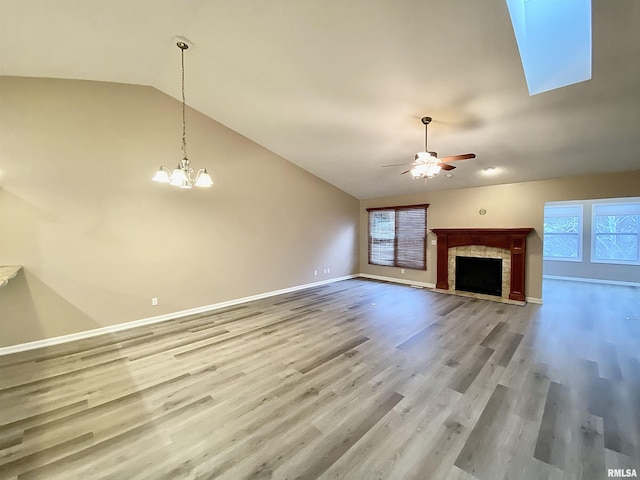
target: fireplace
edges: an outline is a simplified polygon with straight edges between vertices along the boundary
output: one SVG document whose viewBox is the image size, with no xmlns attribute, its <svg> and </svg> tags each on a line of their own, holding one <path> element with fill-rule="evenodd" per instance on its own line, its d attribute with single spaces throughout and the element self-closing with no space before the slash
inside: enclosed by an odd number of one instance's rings
<svg viewBox="0 0 640 480">
<path fill-rule="evenodd" d="M 455 256 L 455 290 L 485 294 L 501 297 L 502 293 L 502 259 L 498 258 L 481 258 L 477 257 Z"/>
<path fill-rule="evenodd" d="M 511 252 L 507 249 L 477 245 L 468 245 L 448 248 L 447 253 L 447 289 L 454 291 L 470 291 L 465 289 L 460 289 L 456 283 L 457 277 L 457 257 L 464 257 L 482 261 L 486 260 L 485 264 L 492 261 L 501 266 L 496 280 L 501 285 L 491 290 L 496 290 L 500 289 L 500 294 L 494 295 L 508 300 L 511 291 L 510 287 L 511 271 Z M 486 293 L 473 291 L 473 293 Z M 494 293 L 488 293 L 490 296 Z"/>
<path fill-rule="evenodd" d="M 455 273 L 457 269 L 455 257 L 459 256 L 501 260 L 501 297 L 521 302 L 525 302 L 526 237 L 534 228 L 517 228 L 501 229 L 497 228 L 465 229 L 431 229 L 437 236 L 437 279 L 436 288 L 442 290 L 453 290 L 457 289 Z"/>
</svg>

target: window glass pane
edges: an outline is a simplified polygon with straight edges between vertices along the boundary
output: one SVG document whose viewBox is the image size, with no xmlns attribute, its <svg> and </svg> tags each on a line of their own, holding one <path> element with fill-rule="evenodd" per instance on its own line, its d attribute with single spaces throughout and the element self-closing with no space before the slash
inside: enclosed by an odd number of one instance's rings
<svg viewBox="0 0 640 480">
<path fill-rule="evenodd" d="M 639 215 L 599 215 L 595 217 L 595 229 L 596 233 L 638 233 Z"/>
<path fill-rule="evenodd" d="M 571 216 L 569 217 L 559 217 L 545 218 L 544 225 L 544 233 L 578 233 L 579 229 L 580 222 L 578 216 Z"/>
<path fill-rule="evenodd" d="M 544 257 L 569 258 L 578 258 L 578 242 L 579 238 L 577 234 L 544 234 Z"/>
<path fill-rule="evenodd" d="M 640 233 L 640 203 L 636 198 L 620 203 L 609 202 L 594 204 L 593 209 L 592 250 L 592 260 L 597 262 L 610 263 L 623 263 L 640 264 L 640 245 L 639 241 Z"/>
<path fill-rule="evenodd" d="M 634 261 L 638 261 L 638 236 L 633 234 L 612 235 L 600 234 L 595 235 L 595 258 L 603 260 L 611 260 Z"/>
<path fill-rule="evenodd" d="M 371 255 L 372 263 L 382 265 L 392 266 L 394 262 L 394 240 L 387 240 L 373 239 L 370 243 Z"/>
<path fill-rule="evenodd" d="M 389 239 L 393 240 L 395 236 L 395 211 L 391 210 L 387 210 L 383 211 L 376 211 L 371 213 L 371 218 L 370 233 L 373 238 L 378 239 Z"/>
<path fill-rule="evenodd" d="M 369 253 L 370 263 L 378 265 L 393 266 L 395 245 L 394 241 L 395 233 L 395 210 L 381 210 L 369 213 L 369 233 L 370 237 L 369 246 Z"/>
<path fill-rule="evenodd" d="M 583 209 L 582 205 L 568 204 L 553 204 L 544 206 L 544 216 L 543 257 L 547 259 L 566 260 L 572 260 L 577 261 L 582 259 Z"/>
</svg>

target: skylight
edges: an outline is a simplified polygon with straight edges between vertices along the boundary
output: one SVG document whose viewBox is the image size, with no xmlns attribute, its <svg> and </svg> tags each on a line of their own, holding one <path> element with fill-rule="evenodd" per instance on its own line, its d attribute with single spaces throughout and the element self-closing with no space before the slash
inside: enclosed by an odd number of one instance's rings
<svg viewBox="0 0 640 480">
<path fill-rule="evenodd" d="M 591 0 L 506 0 L 518 46 L 530 96 L 591 79 L 592 36 L 591 19 Z"/>
</svg>

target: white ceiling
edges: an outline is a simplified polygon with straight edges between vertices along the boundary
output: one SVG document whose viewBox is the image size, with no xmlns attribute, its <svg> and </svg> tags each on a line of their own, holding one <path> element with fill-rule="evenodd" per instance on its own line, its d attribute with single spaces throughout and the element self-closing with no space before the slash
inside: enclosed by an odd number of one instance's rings
<svg viewBox="0 0 640 480">
<path fill-rule="evenodd" d="M 83 79 L 149 85 L 180 99 L 179 54 L 174 37 L 186 37 L 194 46 L 185 54 L 187 103 L 214 119 L 355 196 L 364 198 L 612 171 L 640 170 L 640 2 L 636 0 L 593 0 L 593 77 L 590 81 L 529 97 L 505 0 L 0 0 L 0 75 Z M 475 151 L 478 158 L 457 163 L 453 178 L 438 177 L 426 182 L 399 175 L 403 168 L 380 168 L 383 164 L 409 162 L 424 145 L 424 128 L 419 119 L 427 114 L 435 119 L 429 127 L 429 147 L 444 156 Z M 497 175 L 486 176 L 482 169 L 497 166 Z M 215 174 L 215 160 L 206 158 L 207 167 Z"/>
</svg>

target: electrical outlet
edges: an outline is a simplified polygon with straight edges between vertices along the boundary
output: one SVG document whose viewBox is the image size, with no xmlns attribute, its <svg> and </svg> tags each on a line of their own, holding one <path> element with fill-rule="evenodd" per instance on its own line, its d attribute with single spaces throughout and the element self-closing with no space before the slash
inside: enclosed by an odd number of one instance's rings
<svg viewBox="0 0 640 480">
<path fill-rule="evenodd" d="M 151 300 L 152 307 L 153 306 L 157 306 L 158 304 L 158 299 L 157 297 L 153 297 Z"/>
<path fill-rule="evenodd" d="M 330 273 L 330 268 L 327 268 L 327 273 Z"/>
<path fill-rule="evenodd" d="M 401 270 L 401 274 L 404 274 L 405 273 L 405 269 L 403 267 Z"/>
<path fill-rule="evenodd" d="M 431 240 L 431 245 L 435 245 L 437 244 L 437 240 Z"/>
<path fill-rule="evenodd" d="M 314 270 L 314 276 L 317 276 L 318 275 L 318 271 L 316 270 Z"/>
</svg>

